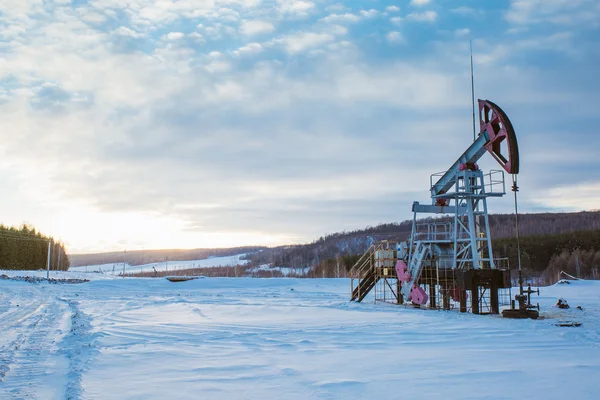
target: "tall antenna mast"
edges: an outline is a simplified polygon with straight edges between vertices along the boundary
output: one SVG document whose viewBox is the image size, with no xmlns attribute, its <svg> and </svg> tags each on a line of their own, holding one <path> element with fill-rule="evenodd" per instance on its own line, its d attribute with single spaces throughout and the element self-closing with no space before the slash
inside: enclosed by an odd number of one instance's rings
<svg viewBox="0 0 600 400">
<path fill-rule="evenodd" d="M 472 105 L 472 113 L 473 135 L 473 139 L 475 142 L 476 138 L 476 128 L 475 113 L 475 109 L 474 82 L 474 76 L 473 57 L 472 44 L 472 40 L 469 41 L 470 45 L 470 55 L 471 77 L 471 83 Z"/>
</svg>

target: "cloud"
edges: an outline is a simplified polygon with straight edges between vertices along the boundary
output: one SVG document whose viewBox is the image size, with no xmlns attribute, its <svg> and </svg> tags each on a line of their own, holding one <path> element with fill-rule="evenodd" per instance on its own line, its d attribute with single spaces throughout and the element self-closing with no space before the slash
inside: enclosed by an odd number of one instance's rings
<svg viewBox="0 0 600 400">
<path fill-rule="evenodd" d="M 243 21 L 240 27 L 240 31 L 243 35 L 250 36 L 265 34 L 273 32 L 275 28 L 271 22 L 259 20 L 250 20 L 248 21 Z"/>
<path fill-rule="evenodd" d="M 386 11 L 391 12 L 389 13 L 399 12 L 400 10 L 400 8 L 394 5 L 392 5 L 387 7 L 386 6 Z"/>
<path fill-rule="evenodd" d="M 390 31 L 386 36 L 387 40 L 393 43 L 404 43 L 405 41 L 404 37 L 403 36 L 400 32 L 396 31 Z"/>
<path fill-rule="evenodd" d="M 312 1 L 298 0 L 277 0 L 281 12 L 283 13 L 294 14 L 300 16 L 305 16 L 315 9 L 315 5 Z"/>
<path fill-rule="evenodd" d="M 349 29 L 345 27 L 340 25 L 334 25 L 336 24 L 328 26 L 325 30 L 325 32 L 330 33 L 337 36 L 342 36 L 347 34 Z"/>
<path fill-rule="evenodd" d="M 471 33 L 470 29 L 466 28 L 460 28 L 462 29 L 457 29 L 454 31 L 454 35 L 457 37 L 461 38 L 469 36 Z"/>
<path fill-rule="evenodd" d="M 552 199 L 552 204 L 554 208 L 571 211 L 590 210 L 597 210 L 600 203 L 600 184 L 596 182 L 586 182 L 570 185 L 561 185 L 547 190 L 543 197 Z M 535 201 L 541 206 L 546 206 L 545 202 L 539 200 Z M 572 195 L 576 192 L 576 196 Z"/>
<path fill-rule="evenodd" d="M 475 16 L 483 13 L 483 11 L 471 7 L 465 6 L 459 6 L 461 7 L 457 7 L 450 10 L 451 13 L 463 16 L 465 17 L 470 16 Z"/>
<path fill-rule="evenodd" d="M 406 17 L 407 20 L 422 22 L 434 22 L 438 19 L 438 15 L 436 11 L 425 11 L 423 12 L 416 12 L 408 14 Z"/>
<path fill-rule="evenodd" d="M 379 11 L 373 9 L 368 10 L 361 10 L 356 14 L 349 13 L 339 14 L 331 14 L 325 17 L 320 19 L 320 21 L 327 23 L 343 24 L 344 23 L 355 23 L 365 19 L 373 18 L 379 15 Z"/>
<path fill-rule="evenodd" d="M 335 38 L 332 34 L 309 32 L 302 32 L 285 36 L 279 40 L 285 47 L 288 52 L 294 54 L 299 53 L 311 48 L 317 47 L 325 43 L 333 41 Z"/>
<path fill-rule="evenodd" d="M 509 9 L 505 15 L 505 19 L 509 22 L 516 25 L 526 25 L 547 23 L 559 25 L 570 26 L 585 24 L 591 27 L 596 27 L 600 26 L 600 4 L 594 0 L 575 0 L 571 1 L 559 0 L 511 0 Z"/>
<path fill-rule="evenodd" d="M 526 39 L 520 39 L 516 41 L 516 47 L 523 50 L 532 51 L 552 51 L 561 52 L 573 56 L 581 55 L 581 50 L 574 45 L 574 34 L 570 31 L 566 31 L 564 32 L 559 32 L 549 35 L 533 37 Z"/>
<path fill-rule="evenodd" d="M 231 69 L 231 65 L 229 62 L 221 60 L 214 60 L 209 63 L 205 67 L 208 72 L 213 73 L 221 73 L 229 71 Z"/>
<path fill-rule="evenodd" d="M 162 37 L 166 39 L 166 40 L 170 40 L 172 41 L 182 39 L 185 35 L 184 33 L 180 32 L 170 32 Z"/>
<path fill-rule="evenodd" d="M 348 13 L 344 13 L 346 14 L 331 14 L 326 17 L 322 18 L 321 20 L 326 23 L 354 23 L 360 21 L 360 17 L 354 14 Z"/>
<path fill-rule="evenodd" d="M 431 2 L 431 0 L 411 0 L 410 3 L 411 6 L 419 7 L 430 4 Z"/>
<path fill-rule="evenodd" d="M 340 12 L 346 10 L 347 8 L 344 4 L 340 3 L 334 3 L 336 4 L 329 5 L 325 7 L 325 11 L 332 12 Z"/>
<path fill-rule="evenodd" d="M 238 55 L 256 54 L 261 52 L 265 49 L 264 48 L 260 43 L 253 42 L 245 45 L 239 48 L 238 50 L 234 51 L 234 54 L 240 56 Z"/>
<path fill-rule="evenodd" d="M 127 27 L 121 26 L 113 31 L 114 34 L 122 36 L 128 36 L 134 38 L 139 38 L 143 36 L 145 36 Z"/>
<path fill-rule="evenodd" d="M 378 11 L 374 9 L 371 9 L 367 10 L 362 10 L 360 11 L 360 15 L 366 18 L 373 18 L 379 14 L 379 11 Z"/>
<path fill-rule="evenodd" d="M 192 41 L 198 42 L 196 43 L 201 43 L 205 41 L 204 36 L 197 32 L 193 32 L 187 35 Z"/>
<path fill-rule="evenodd" d="M 237 29 L 232 26 L 217 22 L 210 25 L 198 24 L 196 27 L 197 30 L 201 32 L 203 36 L 209 39 L 216 41 L 221 40 L 228 37 L 237 37 L 238 33 Z"/>
</svg>

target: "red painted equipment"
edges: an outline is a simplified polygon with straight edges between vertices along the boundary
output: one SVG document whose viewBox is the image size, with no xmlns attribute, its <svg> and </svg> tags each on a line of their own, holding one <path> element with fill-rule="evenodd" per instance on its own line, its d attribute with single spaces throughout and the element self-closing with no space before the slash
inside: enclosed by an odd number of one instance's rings
<svg viewBox="0 0 600 400">
<path fill-rule="evenodd" d="M 480 120 L 480 134 L 487 130 L 489 141 L 485 146 L 489 153 L 493 156 L 506 171 L 511 174 L 517 174 L 519 171 L 519 154 L 516 136 L 512 124 L 502 109 L 494 103 L 488 100 L 478 100 Z M 506 151 L 501 151 L 504 146 Z"/>
<path fill-rule="evenodd" d="M 398 279 L 402 282 L 406 282 L 410 280 L 411 278 L 410 274 L 407 271 L 408 268 L 406 264 L 403 260 L 398 260 L 395 266 L 396 271 Z"/>
<path fill-rule="evenodd" d="M 459 166 L 459 171 L 468 170 L 474 171 L 479 170 L 479 166 L 475 163 L 461 163 Z"/>
<path fill-rule="evenodd" d="M 421 305 L 425 305 L 429 299 L 428 296 L 424 290 L 416 283 L 415 283 L 411 289 L 409 298 L 413 303 Z"/>
<path fill-rule="evenodd" d="M 449 290 L 450 297 L 451 297 L 453 301 L 460 302 L 462 298 L 463 296 L 465 301 L 468 297 L 466 291 L 461 290 L 457 288 L 453 288 Z"/>
</svg>

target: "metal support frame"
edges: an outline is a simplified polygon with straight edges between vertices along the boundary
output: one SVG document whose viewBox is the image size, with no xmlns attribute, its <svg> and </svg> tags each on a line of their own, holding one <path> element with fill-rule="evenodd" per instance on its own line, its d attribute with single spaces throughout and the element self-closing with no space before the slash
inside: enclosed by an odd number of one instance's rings
<svg viewBox="0 0 600 400">
<path fill-rule="evenodd" d="M 464 207 L 467 213 L 455 212 L 454 217 L 455 226 L 454 233 L 454 264 L 457 269 L 464 269 L 495 268 L 493 258 L 492 244 L 489 225 L 487 197 L 496 196 L 501 193 L 487 193 L 484 179 L 484 175 L 480 170 L 472 171 L 465 170 L 460 172 L 456 184 L 455 191 L 451 200 L 455 202 L 455 209 L 459 210 Z M 486 251 L 488 256 L 483 256 Z"/>
<path fill-rule="evenodd" d="M 432 199 L 434 203 L 439 199 L 443 199 L 446 204 L 445 209 L 453 213 L 453 231 L 451 237 L 438 235 L 430 240 L 431 244 L 452 242 L 453 246 L 453 257 L 452 264 L 455 268 L 463 270 L 485 268 L 495 269 L 493 258 L 492 244 L 490 232 L 487 201 L 487 197 L 498 197 L 505 194 L 504 175 L 502 171 L 493 171 L 495 180 L 486 183 L 486 177 L 492 180 L 492 173 L 486 174 L 479 170 L 469 170 L 465 169 L 457 173 L 453 181 L 454 185 L 451 192 L 433 196 Z M 415 224 L 417 211 L 424 212 L 437 212 L 440 207 L 435 205 L 426 207 L 416 203 L 412 206 L 415 213 L 413 220 L 413 227 Z M 413 248 L 414 240 L 413 236 L 417 234 L 414 227 L 409 248 Z M 501 189 L 493 191 L 495 186 Z M 500 173 L 501 179 L 496 175 Z M 490 187 L 491 191 L 485 189 Z"/>
</svg>

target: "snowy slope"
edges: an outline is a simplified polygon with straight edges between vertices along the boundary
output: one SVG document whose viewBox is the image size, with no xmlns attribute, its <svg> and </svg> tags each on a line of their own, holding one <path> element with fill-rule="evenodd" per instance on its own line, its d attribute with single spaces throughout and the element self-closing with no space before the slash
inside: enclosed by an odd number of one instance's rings
<svg viewBox="0 0 600 400">
<path fill-rule="evenodd" d="M 151 399 L 196 399 L 203 398 L 234 399 L 407 399 L 411 398 L 444 399 L 533 399 L 597 398 L 597 378 L 600 374 L 600 282 L 582 282 L 543 288 L 539 300 L 547 320 L 506 320 L 499 317 L 463 315 L 453 312 L 419 310 L 380 304 L 348 302 L 349 280 L 209 278 L 173 284 L 164 279 L 102 279 L 79 285 L 37 285 L 0 280 L 0 397 L 16 398 Z M 559 318 L 580 319 L 584 325 L 579 328 L 559 328 L 553 325 Z M 558 310 L 552 307 L 558 297 L 565 297 L 572 306 L 581 305 L 584 310 Z"/>
<path fill-rule="evenodd" d="M 224 266 L 246 265 L 249 261 L 242 259 L 247 253 L 230 256 L 218 257 L 213 257 L 197 260 L 175 261 L 165 261 L 133 266 L 125 263 L 125 273 L 151 272 L 155 269 L 159 271 L 170 271 L 197 268 L 208 268 Z M 71 267 L 68 271 L 77 272 L 102 272 L 107 274 L 116 275 L 122 274 L 123 270 L 123 263 L 111 263 L 107 264 L 85 266 Z"/>
</svg>

